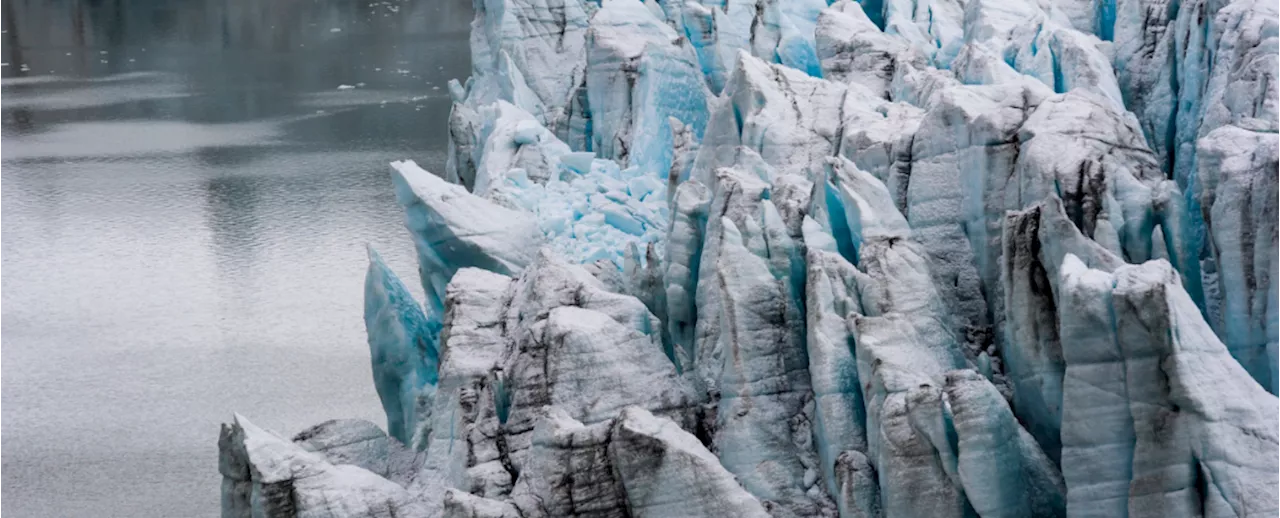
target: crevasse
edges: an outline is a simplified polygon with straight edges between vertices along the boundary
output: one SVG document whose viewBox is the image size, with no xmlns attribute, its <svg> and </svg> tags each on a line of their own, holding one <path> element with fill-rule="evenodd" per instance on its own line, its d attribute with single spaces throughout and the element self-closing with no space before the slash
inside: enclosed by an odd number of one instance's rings
<svg viewBox="0 0 1280 518">
<path fill-rule="evenodd" d="M 1278 512 L 1277 315 L 1278 22 L 1275 4 L 1252 0 L 1165 2 L 1161 0 L 838 0 L 477 0 L 472 31 L 473 77 L 452 84 L 448 166 L 436 175 L 406 161 L 392 163 L 392 181 L 418 260 L 426 300 L 420 305 L 372 249 L 364 299 L 373 377 L 387 417 L 386 431 L 362 421 L 330 421 L 287 440 L 236 415 L 219 437 L 223 516 L 343 517 L 764 516 L 784 517 L 1273 516 Z"/>
</svg>

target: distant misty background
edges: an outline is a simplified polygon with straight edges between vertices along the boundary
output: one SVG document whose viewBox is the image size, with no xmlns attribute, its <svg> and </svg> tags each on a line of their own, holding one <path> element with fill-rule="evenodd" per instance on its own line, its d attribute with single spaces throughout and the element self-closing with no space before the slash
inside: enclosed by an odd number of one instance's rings
<svg viewBox="0 0 1280 518">
<path fill-rule="evenodd" d="M 237 412 L 286 435 L 331 417 L 358 417 L 384 423 L 372 384 L 361 314 L 366 242 L 374 245 L 410 285 L 417 286 L 411 247 L 390 187 L 387 161 L 410 157 L 434 172 L 443 168 L 449 103 L 446 81 L 469 75 L 467 38 L 471 0 L 358 1 L 340 0 L 7 0 L 3 3 L 2 132 L 2 324 L 3 514 L 7 517 L 216 516 L 219 512 L 218 425 Z"/>
</svg>

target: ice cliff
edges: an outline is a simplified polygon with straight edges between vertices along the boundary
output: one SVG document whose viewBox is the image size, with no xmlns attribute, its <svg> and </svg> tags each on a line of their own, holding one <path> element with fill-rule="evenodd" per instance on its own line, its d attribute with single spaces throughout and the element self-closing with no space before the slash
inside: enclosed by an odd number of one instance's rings
<svg viewBox="0 0 1280 518">
<path fill-rule="evenodd" d="M 1277 197 L 1280 23 L 1274 3 L 1251 0 L 752 0 L 475 0 L 471 79 L 452 85 L 448 166 L 436 175 L 409 161 L 392 163 L 391 180 L 418 258 L 422 304 L 371 249 L 364 312 L 375 384 L 387 416 L 386 432 L 363 421 L 331 421 L 287 439 L 237 416 L 220 437 L 223 516 L 338 517 L 774 516 L 783 517 L 1275 516 L 1280 510 L 1277 396 Z"/>
</svg>

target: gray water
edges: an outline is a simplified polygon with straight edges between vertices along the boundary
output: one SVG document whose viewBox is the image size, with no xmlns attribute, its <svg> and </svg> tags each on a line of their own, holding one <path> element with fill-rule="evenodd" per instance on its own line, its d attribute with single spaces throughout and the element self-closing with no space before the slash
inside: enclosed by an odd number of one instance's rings
<svg viewBox="0 0 1280 518">
<path fill-rule="evenodd" d="M 468 76 L 469 0 L 368 1 L 328 0 L 5 0 L 4 9 L 0 207 L 2 238 L 0 364 L 3 453 L 2 510 L 5 517 L 214 516 L 218 513 L 217 437 L 219 424 L 238 412 L 285 435 L 332 417 L 360 417 L 383 423 L 371 381 L 361 311 L 366 242 L 374 245 L 411 286 L 417 284 L 411 245 L 391 190 L 387 161 L 410 157 L 431 170 L 443 167 L 448 107 L 446 80 Z"/>
</svg>

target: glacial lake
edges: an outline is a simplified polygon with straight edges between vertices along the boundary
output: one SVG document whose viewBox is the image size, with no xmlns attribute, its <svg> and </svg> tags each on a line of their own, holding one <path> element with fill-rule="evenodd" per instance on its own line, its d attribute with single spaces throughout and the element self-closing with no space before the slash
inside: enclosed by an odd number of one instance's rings
<svg viewBox="0 0 1280 518">
<path fill-rule="evenodd" d="M 329 418 L 354 417 L 385 424 L 372 384 L 361 310 L 367 244 L 372 244 L 420 296 L 411 242 L 392 192 L 387 161 L 410 158 L 434 172 L 443 169 L 449 106 L 447 79 L 469 76 L 470 0 L 151 0 L 12 0 L 3 3 L 0 223 L 3 238 L 0 367 L 3 438 L 3 514 L 8 517 L 218 516 L 217 431 L 236 411 L 287 436 Z"/>
</svg>

